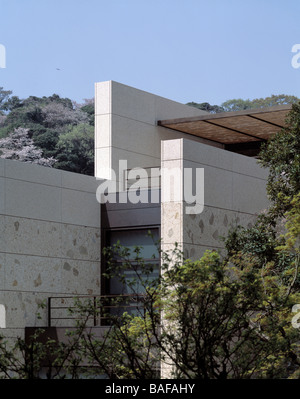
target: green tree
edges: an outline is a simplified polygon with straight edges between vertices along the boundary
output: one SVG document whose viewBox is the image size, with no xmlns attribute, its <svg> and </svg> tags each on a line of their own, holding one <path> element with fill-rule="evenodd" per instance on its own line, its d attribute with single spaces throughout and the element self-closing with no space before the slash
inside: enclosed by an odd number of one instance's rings
<svg viewBox="0 0 300 399">
<path fill-rule="evenodd" d="M 46 358 L 48 362 L 47 378 L 74 378 L 104 375 L 109 378 L 134 378 L 138 379 L 157 378 L 160 365 L 172 368 L 168 377 L 198 379 L 299 378 L 300 355 L 299 332 L 291 323 L 291 307 L 300 301 L 299 290 L 294 289 L 299 266 L 299 259 L 291 264 L 289 274 L 277 273 L 272 261 L 259 268 L 252 256 L 237 252 L 227 258 L 213 251 L 207 251 L 199 261 L 185 260 L 178 248 L 162 254 L 162 272 L 160 277 L 153 279 L 151 265 L 140 256 L 140 248 L 136 248 L 134 260 L 130 250 L 118 245 L 106 249 L 106 254 L 111 261 L 107 276 L 111 278 L 122 275 L 122 268 L 136 273 L 136 279 L 144 288 L 144 296 L 141 300 L 141 292 L 135 292 L 136 282 L 131 281 L 131 296 L 95 300 L 78 298 L 70 310 L 71 314 L 76 320 L 75 328 L 71 329 L 64 343 L 55 342 L 49 338 L 43 345 L 37 336 L 33 335 L 29 345 L 20 340 L 12 352 L 0 344 L 0 368 L 8 377 L 11 371 L 20 373 L 21 378 L 37 378 Z M 287 217 L 289 225 L 283 246 L 276 250 L 284 252 L 297 249 L 299 256 L 299 197 Z M 101 336 L 95 334 L 90 322 L 99 318 L 105 320 L 106 330 Z M 16 348 L 24 352 L 23 360 L 17 364 Z M 123 263 L 116 267 L 113 260 L 116 253 Z M 112 313 L 110 309 L 118 309 L 119 313 Z M 131 304 L 137 300 L 135 309 Z M 125 278 L 121 278 L 121 282 L 125 283 Z"/>
<path fill-rule="evenodd" d="M 175 377 L 186 378 L 218 379 L 233 378 L 286 378 L 293 375 L 299 364 L 298 332 L 292 327 L 290 317 L 291 307 L 300 297 L 295 294 L 287 297 L 287 284 L 283 284 L 278 277 L 272 276 L 260 269 L 254 268 L 251 257 L 241 259 L 238 254 L 228 262 L 224 262 L 217 253 L 207 252 L 199 262 L 186 262 L 168 270 L 166 289 L 163 296 L 163 310 L 165 319 L 161 334 L 160 343 L 167 359 L 171 360 Z"/>
<path fill-rule="evenodd" d="M 233 99 L 223 102 L 221 105 L 223 108 L 225 112 L 230 112 L 243 110 L 252 108 L 251 104 L 252 106 L 251 100 L 247 99 L 248 100 L 238 99 Z"/>
<path fill-rule="evenodd" d="M 44 158 L 42 155 L 42 150 L 34 145 L 33 140 L 29 138 L 28 133 L 28 129 L 18 128 L 12 133 L 7 137 L 0 139 L 0 157 L 2 158 L 16 160 L 23 162 L 35 163 L 44 166 L 51 167 L 56 163 L 55 159 L 51 158 Z"/>
<path fill-rule="evenodd" d="M 95 107 L 94 99 L 85 99 L 85 100 L 84 104 L 80 105 L 80 110 L 88 114 L 89 120 L 89 124 L 93 126 L 94 126 Z"/>
<path fill-rule="evenodd" d="M 221 106 L 226 112 L 235 111 L 239 111 L 247 109 L 265 108 L 280 105 L 295 104 L 300 100 L 296 96 L 288 95 L 280 94 L 282 95 L 272 95 L 268 97 L 264 98 L 259 98 L 251 100 L 247 99 L 246 100 L 240 99 L 234 99 L 228 100 L 222 103 Z"/>
<path fill-rule="evenodd" d="M 292 197 L 300 191 L 300 103 L 292 104 L 292 109 L 287 116 L 286 127 L 278 133 L 265 145 L 263 145 L 259 156 L 259 162 L 263 167 L 268 168 L 269 172 L 267 189 L 269 197 L 273 205 L 281 215 L 285 210 L 289 208 L 289 201 L 283 201 L 283 197 Z"/>
<path fill-rule="evenodd" d="M 44 157 L 56 159 L 58 155 L 59 161 L 56 167 L 83 173 L 92 174 L 93 166 L 93 153 L 91 144 L 83 134 L 82 150 L 75 143 L 75 135 L 79 133 L 74 133 L 73 142 L 73 150 L 70 146 L 71 140 L 67 145 L 66 133 L 68 138 L 73 127 L 81 125 L 87 125 L 85 129 L 89 137 L 91 130 L 90 126 L 94 126 L 94 104 L 93 99 L 87 100 L 82 104 L 77 104 L 66 98 L 62 98 L 56 94 L 48 97 L 39 97 L 31 96 L 23 100 L 15 96 L 10 97 L 11 92 L 1 90 L 1 96 L 4 110 L 0 116 L 0 137 L 6 138 L 13 131 L 21 127 L 27 129 L 29 138 L 33 140 L 35 146 L 42 151 Z M 91 159 L 87 160 L 86 157 L 89 150 Z M 69 160 L 65 157 L 70 156 Z"/>
<path fill-rule="evenodd" d="M 2 111 L 6 110 L 6 104 L 9 98 L 12 93 L 12 91 L 8 90 L 4 90 L 4 88 L 2 87 L 0 87 L 0 115 Z"/>
<path fill-rule="evenodd" d="M 57 168 L 79 173 L 90 175 L 94 175 L 94 127 L 88 124 L 82 124 L 73 127 L 66 133 L 60 135 L 57 145 L 57 153 L 56 158 L 58 162 L 54 165 Z"/>
<path fill-rule="evenodd" d="M 270 261 L 262 268 L 258 267 L 250 254 L 246 256 L 238 252 L 228 258 L 224 258 L 216 252 L 207 251 L 199 261 L 185 260 L 177 247 L 171 252 L 162 253 L 162 273 L 158 279 L 151 278 L 151 271 L 145 260 L 140 257 L 139 247 L 135 249 L 136 256 L 134 260 L 127 249 L 119 245 L 107 249 L 107 254 L 115 253 L 124 262 L 117 267 L 112 261 L 108 275 L 109 279 L 122 275 L 121 269 L 131 270 L 136 273 L 136 278 L 144 287 L 144 298 L 141 307 L 141 298 L 133 312 L 132 304 L 141 292 L 134 292 L 135 282 L 131 284 L 132 293 L 127 302 L 121 297 L 109 302 L 99 301 L 77 302 L 76 310 L 71 310 L 77 318 L 77 331 L 73 332 L 75 336 L 81 336 L 80 344 L 91 373 L 103 374 L 111 378 L 156 378 L 161 365 L 171 373 L 164 376 L 175 378 L 207 379 L 278 378 L 298 378 L 300 361 L 299 333 L 291 324 L 291 307 L 300 300 L 300 296 L 294 285 L 299 262 L 294 262 L 289 274 L 274 273 L 274 264 Z M 101 316 L 107 326 L 107 330 L 102 337 L 96 336 L 87 321 Z M 119 314 L 109 312 L 112 306 L 120 310 Z M 285 252 L 287 247 L 277 249 Z"/>
<path fill-rule="evenodd" d="M 224 102 L 220 105 L 212 105 L 206 102 L 200 103 L 192 102 L 188 102 L 187 105 L 212 113 L 227 112 L 240 111 L 248 109 L 266 108 L 278 105 L 296 104 L 300 101 L 296 96 L 281 94 L 279 95 L 272 95 L 268 97 L 262 98 L 252 99 L 254 100 L 247 99 L 245 100 L 240 98 L 238 99 L 231 99 Z"/>
<path fill-rule="evenodd" d="M 223 107 L 221 106 L 216 105 L 212 105 L 206 102 L 200 103 L 192 102 L 188 102 L 190 103 L 185 104 L 211 113 L 216 113 L 223 112 L 225 111 Z"/>
</svg>

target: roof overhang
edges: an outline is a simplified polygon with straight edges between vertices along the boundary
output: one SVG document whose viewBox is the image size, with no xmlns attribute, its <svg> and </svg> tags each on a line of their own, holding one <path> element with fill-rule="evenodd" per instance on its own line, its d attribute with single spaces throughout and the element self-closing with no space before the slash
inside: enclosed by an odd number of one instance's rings
<svg viewBox="0 0 300 399">
<path fill-rule="evenodd" d="M 228 146 L 238 144 L 258 144 L 267 140 L 282 129 L 285 125 L 286 116 L 291 109 L 292 105 L 280 105 L 272 107 L 257 109 L 249 109 L 241 111 L 231 112 L 226 112 L 196 116 L 197 117 L 180 118 L 168 120 L 162 120 L 158 121 L 158 125 L 192 135 Z"/>
</svg>

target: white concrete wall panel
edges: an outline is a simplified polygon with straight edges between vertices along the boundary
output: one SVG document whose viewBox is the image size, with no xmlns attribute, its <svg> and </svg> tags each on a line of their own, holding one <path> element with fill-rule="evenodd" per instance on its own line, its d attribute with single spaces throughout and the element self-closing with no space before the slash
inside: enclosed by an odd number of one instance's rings
<svg viewBox="0 0 300 399">
<path fill-rule="evenodd" d="M 162 193 L 164 189 L 165 180 L 164 175 L 168 173 L 168 169 L 173 167 L 179 169 L 183 180 L 184 168 L 191 168 L 194 178 L 196 174 L 196 168 L 204 168 L 204 207 L 202 213 L 190 214 L 186 213 L 186 207 L 190 206 L 184 199 L 184 181 L 178 189 L 180 200 L 174 201 L 162 201 L 162 238 L 163 248 L 171 249 L 175 242 L 179 244 L 186 257 L 195 258 L 202 255 L 206 249 L 223 250 L 224 244 L 220 237 L 225 237 L 229 228 L 240 224 L 249 228 L 253 223 L 257 214 L 268 207 L 268 202 L 266 194 L 266 185 L 267 171 L 258 166 L 256 159 L 250 158 L 237 154 L 184 139 L 162 141 L 162 159 L 161 163 L 162 169 Z M 195 179 L 193 179 L 193 187 L 195 192 Z"/>
<path fill-rule="evenodd" d="M 5 170 L 5 177 L 11 179 L 23 181 L 30 182 L 37 184 L 41 184 L 49 186 L 60 187 L 61 185 L 61 181 L 62 171 L 56 169 L 45 167 L 42 168 L 38 165 L 33 164 L 29 163 L 22 163 L 20 168 L 20 161 L 14 161 L 6 162 L 6 159 L 4 164 Z"/>
<path fill-rule="evenodd" d="M 61 194 L 61 211 L 62 209 L 61 221 L 64 223 L 74 224 L 84 226 L 98 227 L 100 218 L 100 208 L 99 203 L 96 202 L 96 193 L 89 193 L 81 191 L 65 189 L 63 187 Z"/>
<path fill-rule="evenodd" d="M 48 296 L 81 295 L 100 295 L 100 261 L 101 257 L 100 206 L 96 198 L 96 190 L 100 182 L 96 178 L 20 162 L 0 159 L 0 303 L 6 307 L 6 324 L 5 335 L 12 337 L 17 333 L 22 335 L 26 326 L 47 325 L 46 310 L 41 311 L 42 321 L 37 320 L 38 304 L 47 300 Z"/>
<path fill-rule="evenodd" d="M 61 218 L 61 188 L 37 183 L 31 183 L 31 182 L 7 178 L 5 182 L 5 213 L 8 215 L 31 218 L 43 220 L 60 222 Z"/>
<path fill-rule="evenodd" d="M 157 126 L 157 120 L 202 115 L 206 112 L 165 98 L 112 81 L 96 83 L 95 88 L 95 148 L 96 154 L 95 175 L 100 178 L 110 178 L 105 170 L 112 168 L 118 176 L 118 159 L 128 160 L 133 167 L 154 167 L 160 165 L 160 144 L 162 140 L 178 138 L 186 136 L 196 141 L 201 141 L 201 139 L 168 129 Z"/>
</svg>

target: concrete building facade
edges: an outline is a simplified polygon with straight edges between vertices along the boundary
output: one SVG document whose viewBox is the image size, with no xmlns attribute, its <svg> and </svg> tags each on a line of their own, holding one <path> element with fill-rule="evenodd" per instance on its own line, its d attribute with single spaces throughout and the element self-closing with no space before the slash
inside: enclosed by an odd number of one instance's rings
<svg viewBox="0 0 300 399">
<path fill-rule="evenodd" d="M 278 130 L 287 111 L 285 107 L 256 112 L 215 115 L 115 82 L 110 81 L 95 84 L 95 177 L 86 176 L 49 168 L 0 159 L 0 305 L 0 331 L 11 337 L 22 336 L 25 328 L 48 324 L 48 308 L 40 310 L 41 320 L 36 315 L 39 304 L 51 297 L 59 297 L 58 303 L 63 303 L 61 297 L 71 297 L 75 295 L 104 295 L 108 293 L 102 277 L 101 250 L 116 237 L 124 237 L 125 242 L 143 244 L 144 232 L 149 228 L 156 231 L 164 250 L 171 249 L 175 242 L 179 243 L 186 257 L 197 258 L 207 249 L 223 250 L 220 237 L 225 235 L 231 225 L 240 224 L 247 226 L 252 223 L 256 214 L 267 207 L 266 188 L 267 172 L 259 167 L 254 157 L 242 154 L 257 149 L 259 144 Z M 190 196 L 195 202 L 188 201 L 185 190 L 187 183 L 185 170 L 190 170 L 192 182 Z M 170 179 L 169 172 L 175 170 L 177 175 Z M 62 320 L 57 326 L 66 326 Z"/>
<path fill-rule="evenodd" d="M 15 161 L 0 159 L 0 302 L 3 306 L 2 317 L 2 332 L 9 337 L 23 336 L 25 326 L 47 325 L 47 314 L 45 310 L 39 309 L 39 305 L 47 301 L 48 297 L 57 296 L 98 294 L 100 285 L 100 210 L 95 195 L 97 181 L 91 177 Z M 39 311 L 41 319 L 36 318 Z"/>
<path fill-rule="evenodd" d="M 146 176 L 136 174 L 139 179 L 139 185 L 143 190 L 176 190 L 175 198 L 160 198 L 160 215 L 161 237 L 163 248 L 168 249 L 176 242 L 180 243 L 186 256 L 193 258 L 200 256 L 205 249 L 222 249 L 220 236 L 224 236 L 230 225 L 236 224 L 249 225 L 257 213 L 267 207 L 267 202 L 265 188 L 267 172 L 259 167 L 255 158 L 231 151 L 226 150 L 222 140 L 217 141 L 205 132 L 201 135 L 167 127 L 169 119 L 181 117 L 190 120 L 207 117 L 209 113 L 114 82 L 102 82 L 96 84 L 95 172 L 99 178 L 116 180 L 115 190 L 127 195 L 124 189 L 131 190 L 129 174 L 136 168 L 141 168 L 148 172 Z M 204 175 L 203 200 L 201 212 L 185 212 L 191 205 L 187 204 L 184 197 L 184 172 L 189 168 L 193 177 L 193 186 L 195 190 L 197 169 L 202 169 Z M 169 187 L 168 171 L 175 170 L 177 174 L 177 186 Z M 253 137 L 246 135 L 236 140 L 243 143 L 246 136 L 246 146 L 251 146 Z M 158 169 L 160 178 L 151 180 L 151 172 Z M 148 202 L 148 209 L 154 206 L 149 195 Z M 120 169 L 120 160 L 126 161 L 125 167 Z M 228 141 L 228 132 L 223 127 L 224 135 Z M 237 133 L 232 129 L 229 134 L 233 136 Z"/>
</svg>

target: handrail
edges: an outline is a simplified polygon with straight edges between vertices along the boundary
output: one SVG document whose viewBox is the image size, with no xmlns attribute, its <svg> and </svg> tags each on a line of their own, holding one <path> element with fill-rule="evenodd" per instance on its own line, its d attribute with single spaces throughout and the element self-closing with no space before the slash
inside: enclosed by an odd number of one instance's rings
<svg viewBox="0 0 300 399">
<path fill-rule="evenodd" d="M 101 303 L 101 298 L 104 301 L 112 299 L 118 299 L 121 303 L 122 299 L 127 300 L 139 302 L 143 302 L 145 295 L 143 294 L 122 294 L 120 295 L 80 295 L 64 296 L 60 296 L 48 297 L 48 327 L 52 327 L 52 320 L 75 320 L 77 317 L 53 317 L 53 310 L 71 309 L 75 306 L 63 306 L 63 304 L 53 306 L 53 300 L 72 300 L 74 301 L 78 299 L 93 299 L 95 310 L 99 307 L 103 309 L 123 308 L 130 309 L 137 309 L 142 306 L 136 305 L 123 304 L 119 303 L 116 305 Z M 97 319 L 101 322 L 101 319 L 106 319 L 109 317 L 107 315 L 102 317 L 99 314 L 98 318 L 95 311 L 93 325 L 98 326 Z M 97 302 L 100 298 L 100 302 L 97 306 Z"/>
</svg>

